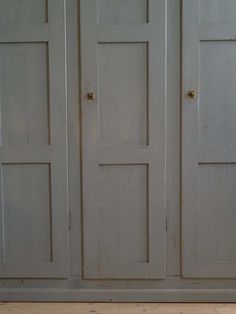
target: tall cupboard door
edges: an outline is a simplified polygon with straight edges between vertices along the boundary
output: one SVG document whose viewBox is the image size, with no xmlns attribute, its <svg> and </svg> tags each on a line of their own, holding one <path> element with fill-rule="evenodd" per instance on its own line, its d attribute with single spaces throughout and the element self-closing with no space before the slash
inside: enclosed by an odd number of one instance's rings
<svg viewBox="0 0 236 314">
<path fill-rule="evenodd" d="M 236 92 L 236 0 L 183 0 L 183 102 L 182 137 L 183 151 L 182 156 L 183 160 L 182 167 L 182 216 L 183 228 L 182 232 L 183 248 L 183 277 L 222 278 L 236 278 Z"/>
<path fill-rule="evenodd" d="M 82 89 L 82 160 L 83 176 L 82 180 L 83 200 L 83 277 L 90 279 L 157 279 L 165 277 L 165 239 L 166 227 L 165 204 L 165 112 L 166 28 L 166 0 L 97 0 L 81 0 L 80 11 L 81 15 Z"/>
<path fill-rule="evenodd" d="M 61 0 L 0 0 L 0 172 L 0 278 L 65 278 L 68 274 L 67 180 L 66 107 L 65 54 L 65 2 Z"/>
</svg>

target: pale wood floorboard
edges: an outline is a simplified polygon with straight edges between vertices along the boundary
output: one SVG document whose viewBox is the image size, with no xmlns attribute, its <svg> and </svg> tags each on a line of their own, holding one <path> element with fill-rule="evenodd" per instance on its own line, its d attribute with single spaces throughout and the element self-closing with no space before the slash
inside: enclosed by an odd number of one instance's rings
<svg viewBox="0 0 236 314">
<path fill-rule="evenodd" d="M 5 313 L 10 313 L 25 314 L 29 313 L 36 314 L 59 314 L 63 313 L 70 314 L 68 313 L 79 314 L 119 314 L 123 313 L 128 314 L 191 314 L 236 314 L 236 304 L 158 304 L 160 303 L 152 304 L 141 304 L 137 303 L 133 304 L 126 304 L 114 303 L 112 304 L 98 303 L 32 303 L 0 303 L 0 314 Z"/>
</svg>

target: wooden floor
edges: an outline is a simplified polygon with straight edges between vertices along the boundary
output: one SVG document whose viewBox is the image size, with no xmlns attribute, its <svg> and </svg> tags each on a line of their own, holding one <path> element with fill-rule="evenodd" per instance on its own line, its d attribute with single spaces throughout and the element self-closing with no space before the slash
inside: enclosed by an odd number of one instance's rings
<svg viewBox="0 0 236 314">
<path fill-rule="evenodd" d="M 152 304 L 107 304 L 101 303 L 97 304 L 93 303 L 70 303 L 72 304 L 57 303 L 0 303 L 0 314 L 5 313 L 10 313 L 25 314 L 29 313 L 36 314 L 59 314 L 63 313 L 70 314 L 68 313 L 78 314 L 119 314 L 123 313 L 128 314 L 198 314 L 236 314 L 236 304 L 158 304 L 160 303 Z"/>
</svg>

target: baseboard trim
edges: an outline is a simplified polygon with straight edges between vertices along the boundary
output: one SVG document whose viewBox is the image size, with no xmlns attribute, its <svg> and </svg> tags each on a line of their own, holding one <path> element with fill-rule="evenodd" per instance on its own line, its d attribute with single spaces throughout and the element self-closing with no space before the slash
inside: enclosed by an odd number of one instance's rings
<svg viewBox="0 0 236 314">
<path fill-rule="evenodd" d="M 49 289 L 2 289 L 0 292 L 0 301 L 5 302 L 13 301 L 20 302 L 72 302 L 236 302 L 236 290 L 222 289 Z"/>
</svg>

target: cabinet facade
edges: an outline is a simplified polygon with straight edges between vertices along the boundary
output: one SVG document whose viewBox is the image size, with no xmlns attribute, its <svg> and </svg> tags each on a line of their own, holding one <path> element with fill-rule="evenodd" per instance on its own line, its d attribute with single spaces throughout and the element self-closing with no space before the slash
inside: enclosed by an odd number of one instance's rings
<svg viewBox="0 0 236 314">
<path fill-rule="evenodd" d="M 234 0 L 45 0 L 0 0 L 0 90 L 1 114 L 0 161 L 1 165 L 0 284 L 0 300 L 112 301 L 236 301 L 236 210 L 234 190 L 236 186 L 235 163 L 235 124 L 236 114 L 234 86 L 236 82 L 235 44 L 236 32 L 236 6 Z"/>
</svg>

